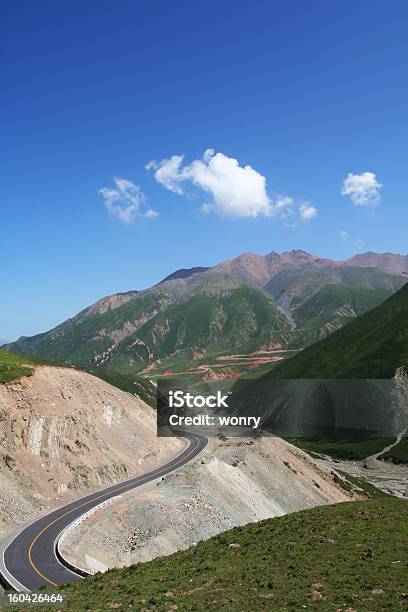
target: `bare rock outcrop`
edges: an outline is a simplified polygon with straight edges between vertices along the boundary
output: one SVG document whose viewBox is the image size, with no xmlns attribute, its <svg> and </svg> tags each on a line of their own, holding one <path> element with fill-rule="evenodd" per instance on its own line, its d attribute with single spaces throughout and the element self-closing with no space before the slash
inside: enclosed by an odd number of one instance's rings
<svg viewBox="0 0 408 612">
<path fill-rule="evenodd" d="M 32 376 L 0 385 L 0 520 L 4 527 L 16 525 L 51 507 L 59 505 L 89 491 L 149 470 L 177 454 L 185 445 L 180 439 L 156 437 L 156 419 L 154 410 L 139 399 L 114 387 L 95 377 L 71 368 L 38 366 Z"/>
</svg>

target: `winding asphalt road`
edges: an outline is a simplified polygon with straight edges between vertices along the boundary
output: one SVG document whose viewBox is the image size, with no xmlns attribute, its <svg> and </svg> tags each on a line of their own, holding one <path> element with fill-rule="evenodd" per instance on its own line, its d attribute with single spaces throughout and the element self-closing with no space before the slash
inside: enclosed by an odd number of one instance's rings
<svg viewBox="0 0 408 612">
<path fill-rule="evenodd" d="M 65 529 L 84 514 L 108 500 L 163 476 L 179 468 L 193 459 L 204 449 L 208 442 L 206 438 L 196 434 L 180 432 L 180 435 L 188 439 L 189 443 L 188 447 L 167 463 L 147 473 L 89 495 L 66 505 L 37 520 L 22 530 L 7 546 L 0 561 L 1 572 L 7 583 L 18 591 L 36 591 L 40 585 L 56 586 L 81 579 L 81 575 L 62 564 L 57 555 L 57 546 L 58 540 Z"/>
</svg>

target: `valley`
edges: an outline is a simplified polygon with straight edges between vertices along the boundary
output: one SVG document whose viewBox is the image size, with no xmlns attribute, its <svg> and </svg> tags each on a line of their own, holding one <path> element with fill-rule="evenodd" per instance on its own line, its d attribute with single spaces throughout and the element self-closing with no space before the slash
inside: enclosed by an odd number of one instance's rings
<svg viewBox="0 0 408 612">
<path fill-rule="evenodd" d="M 335 479 L 332 471 L 319 466 L 304 453 L 277 438 L 252 440 L 213 441 L 200 459 L 182 468 L 182 455 L 190 452 L 180 438 L 157 438 L 155 415 L 153 409 L 138 398 L 111 386 L 99 378 L 73 368 L 39 364 L 32 360 L 28 369 L 17 355 L 6 354 L 5 364 L 11 359 L 18 369 L 13 379 L 0 385 L 0 449 L 2 454 L 0 532 L 4 554 L 3 575 L 30 588 L 44 581 L 26 572 L 18 560 L 26 554 L 24 546 L 17 556 L 10 547 L 25 545 L 24 535 L 37 527 L 32 517 L 39 517 L 38 525 L 54 525 L 59 512 L 67 525 L 78 516 L 74 513 L 77 498 L 80 518 L 95 497 L 96 502 L 118 488 L 119 497 L 92 513 L 86 521 L 80 520 L 61 542 L 61 553 L 72 566 L 82 568 L 89 573 L 135 561 L 153 558 L 182 549 L 231 527 L 313 506 L 358 498 L 358 493 L 344 490 Z M 45 562 L 52 585 L 67 581 L 67 576 L 57 562 L 55 572 L 44 548 L 34 556 L 34 568 Z M 150 479 L 156 481 L 137 494 L 131 491 L 134 482 L 148 483 Z M 138 534 L 137 546 L 129 557 L 129 533 Z M 28 523 L 30 523 L 15 540 L 11 534 Z M 176 473 L 170 474 L 173 464 L 181 463 Z M 68 503 L 68 509 L 54 510 Z M 245 502 L 248 490 L 253 492 Z M 208 523 L 209 512 L 213 521 Z M 110 541 L 118 543 L 112 548 Z"/>
<path fill-rule="evenodd" d="M 368 499 L 373 503 L 387 493 L 405 499 L 408 479 L 406 464 L 406 439 L 341 439 L 283 439 L 267 433 L 253 439 L 219 437 L 210 440 L 199 457 L 190 457 L 188 464 L 167 471 L 186 446 L 180 438 L 158 438 L 156 432 L 155 385 L 159 379 L 182 379 L 187 386 L 209 383 L 220 386 L 226 382 L 241 392 L 249 384 L 251 420 L 257 421 L 258 398 L 267 401 L 274 380 L 296 378 L 394 377 L 396 367 L 406 362 L 407 260 L 387 255 L 335 262 L 318 258 L 301 251 L 263 256 L 246 254 L 219 266 L 177 271 L 150 289 L 116 294 L 102 299 L 51 331 L 6 345 L 0 352 L 0 429 L 2 504 L 0 515 L 3 542 L 35 516 L 45 518 L 64 504 L 77 505 L 79 521 L 64 534 L 59 547 L 64 562 L 88 574 L 122 571 L 114 568 L 164 562 L 168 555 L 185 555 L 235 528 L 249 533 L 252 525 L 292 515 L 316 507 Z M 96 500 L 119 487 L 117 497 L 82 517 L 83 497 Z M 389 447 L 381 461 L 365 459 Z M 51 564 L 44 549 L 36 561 Z M 59 584 L 60 563 L 56 561 L 54 580 Z M 317 600 L 320 590 L 315 588 L 312 596 Z M 133 490 L 140 480 L 143 488 Z"/>
<path fill-rule="evenodd" d="M 369 311 L 323 340 L 307 348 L 292 359 L 280 364 L 277 368 L 270 371 L 266 376 L 272 379 L 287 378 L 318 378 L 325 379 L 336 378 L 349 379 L 392 378 L 399 367 L 408 364 L 408 284 L 405 284 L 397 293 L 375 308 Z"/>
<path fill-rule="evenodd" d="M 195 1 L 4 0 L 0 5 L 1 124 L 0 441 L 0 612 L 408 612 L 408 386 L 407 111 L 408 3 L 280 0 Z"/>
</svg>

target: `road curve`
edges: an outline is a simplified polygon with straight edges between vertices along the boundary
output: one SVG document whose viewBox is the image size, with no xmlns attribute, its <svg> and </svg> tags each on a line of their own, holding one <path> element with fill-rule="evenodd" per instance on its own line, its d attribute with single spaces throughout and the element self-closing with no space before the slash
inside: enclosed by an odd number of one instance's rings
<svg viewBox="0 0 408 612">
<path fill-rule="evenodd" d="M 8 584 L 18 591 L 35 591 L 42 585 L 54 587 L 81 579 L 81 575 L 69 569 L 61 563 L 56 554 L 56 544 L 63 531 L 81 516 L 102 503 L 124 493 L 163 476 L 179 468 L 193 459 L 204 449 L 208 441 L 204 436 L 188 433 L 179 433 L 188 440 L 190 445 L 177 456 L 165 464 L 147 473 L 96 492 L 68 504 L 40 518 L 22 530 L 7 546 L 0 561 L 1 573 Z"/>
</svg>

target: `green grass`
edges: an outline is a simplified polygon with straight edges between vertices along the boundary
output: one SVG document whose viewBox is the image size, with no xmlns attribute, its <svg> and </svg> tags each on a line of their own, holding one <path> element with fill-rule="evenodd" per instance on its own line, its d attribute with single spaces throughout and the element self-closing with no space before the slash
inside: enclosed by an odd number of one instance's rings
<svg viewBox="0 0 408 612">
<path fill-rule="evenodd" d="M 24 376 L 29 376 L 33 373 L 33 369 L 28 366 L 37 362 L 35 360 L 29 357 L 25 357 L 4 351 L 0 349 L 0 383 L 6 383 Z"/>
<path fill-rule="evenodd" d="M 161 368 L 179 371 L 188 368 L 195 359 L 194 354 L 196 350 L 213 353 L 222 351 L 249 352 L 257 348 L 263 343 L 267 343 L 278 338 L 282 331 L 288 331 L 290 327 L 286 319 L 268 296 L 255 288 L 244 286 L 217 293 L 207 292 L 205 285 L 183 301 L 169 305 L 163 313 L 159 313 L 121 343 L 118 351 L 112 357 L 109 363 L 110 368 L 124 372 L 134 368 L 141 351 L 145 345 L 150 347 L 153 359 L 162 359 Z M 134 343 L 136 336 L 139 341 L 143 341 L 144 345 Z"/>
<path fill-rule="evenodd" d="M 403 438 L 401 442 L 395 447 L 380 457 L 383 460 L 391 461 L 396 464 L 404 464 L 408 463 L 408 438 Z"/>
<path fill-rule="evenodd" d="M 232 611 L 267 610 L 364 610 L 371 611 L 404 609 L 408 604 L 407 572 L 408 530 L 408 503 L 386 495 L 371 500 L 320 507 L 236 528 L 201 543 L 194 547 L 151 562 L 101 574 L 64 588 L 68 598 L 67 611 L 118 609 L 159 611 L 180 610 L 224 610 Z"/>
<path fill-rule="evenodd" d="M 192 362 L 195 351 L 229 351 L 233 348 L 245 352 L 257 349 L 261 344 L 281 340 L 282 334 L 290 332 L 290 323 L 269 295 L 258 289 L 241 283 L 224 275 L 195 287 L 187 296 L 179 295 L 168 287 L 155 287 L 139 294 L 117 308 L 102 312 L 89 313 L 85 311 L 70 319 L 49 332 L 15 342 L 10 347 L 17 352 L 74 364 L 99 365 L 122 374 L 134 374 L 144 369 L 149 362 L 161 359 L 163 367 L 173 370 L 184 369 Z M 109 333 L 121 331 L 124 325 L 144 320 L 136 330 L 121 340 L 109 354 L 95 362 L 95 356 L 108 350 L 115 343 Z"/>
<path fill-rule="evenodd" d="M 359 379 L 392 378 L 397 367 L 408 364 L 408 283 L 402 289 L 379 306 L 346 325 L 323 340 L 307 348 L 294 357 L 278 365 L 264 378 L 315 379 L 315 378 L 328 379 L 332 378 Z"/>
<path fill-rule="evenodd" d="M 308 330 L 320 329 L 326 324 L 341 326 L 349 319 L 354 318 L 354 313 L 359 315 L 373 308 L 381 303 L 390 296 L 390 291 L 377 289 L 376 290 L 365 287 L 350 286 L 339 284 L 330 284 L 323 287 L 316 293 L 306 300 L 295 310 L 294 317 L 298 325 L 301 329 Z"/>
<path fill-rule="evenodd" d="M 300 448 L 308 452 L 328 455 L 335 459 L 348 460 L 361 460 L 380 451 L 386 446 L 393 442 L 392 438 L 349 439 L 321 438 L 287 438 L 287 441 Z M 388 459 L 395 458 L 399 456 L 402 462 L 408 462 L 408 444 L 405 438 L 398 446 L 393 448 L 384 457 Z"/>
<path fill-rule="evenodd" d="M 389 494 L 388 494 L 362 478 L 356 477 L 337 469 L 337 474 L 332 471 L 333 480 L 342 486 L 346 491 L 350 491 L 371 499 L 376 499 L 389 498 Z"/>
</svg>

